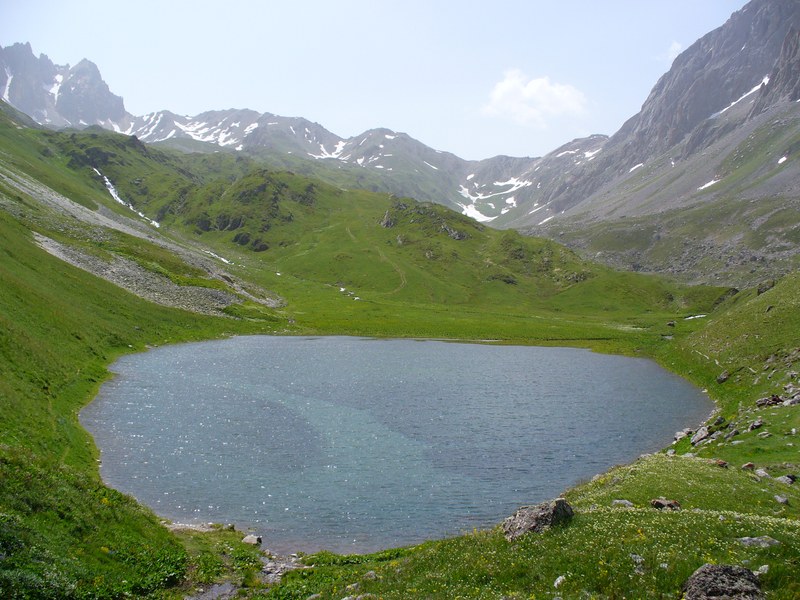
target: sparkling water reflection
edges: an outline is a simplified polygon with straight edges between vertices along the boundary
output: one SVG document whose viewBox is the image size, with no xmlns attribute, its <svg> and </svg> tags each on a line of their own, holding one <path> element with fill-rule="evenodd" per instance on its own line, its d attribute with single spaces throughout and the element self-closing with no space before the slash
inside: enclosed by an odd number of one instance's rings
<svg viewBox="0 0 800 600">
<path fill-rule="evenodd" d="M 493 525 L 520 505 L 549 499 L 577 481 L 670 443 L 672 432 L 702 420 L 713 406 L 698 389 L 646 360 L 603 355 L 576 349 L 463 344 L 432 341 L 253 336 L 159 348 L 120 359 L 111 369 L 118 375 L 103 387 L 97 399 L 82 412 L 81 419 L 102 450 L 102 475 L 109 485 L 131 494 L 163 516 L 179 522 L 231 522 L 264 535 L 267 546 L 276 551 L 331 549 L 342 552 L 364 552 Z"/>
</svg>

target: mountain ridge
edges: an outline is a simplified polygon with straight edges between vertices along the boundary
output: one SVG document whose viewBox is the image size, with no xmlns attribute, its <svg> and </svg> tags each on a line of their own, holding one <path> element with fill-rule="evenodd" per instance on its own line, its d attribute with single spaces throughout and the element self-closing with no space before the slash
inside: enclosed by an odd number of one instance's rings
<svg viewBox="0 0 800 600">
<path fill-rule="evenodd" d="M 136 137 L 145 142 L 192 152 L 228 151 L 254 157 L 271 167 L 291 170 L 345 188 L 358 188 L 439 203 L 496 228 L 512 228 L 557 239 L 561 232 L 604 222 L 649 215 L 654 219 L 666 211 L 687 209 L 716 199 L 800 195 L 799 179 L 794 134 L 800 135 L 800 110 L 795 101 L 800 92 L 800 4 L 791 0 L 752 0 L 723 24 L 695 42 L 675 59 L 671 68 L 658 80 L 639 111 L 611 136 L 598 134 L 570 141 L 540 158 L 498 156 L 472 162 L 429 147 L 406 134 L 379 127 L 345 139 L 302 117 L 286 117 L 244 109 L 213 110 L 187 117 L 163 110 L 139 117 L 128 114 L 87 60 L 74 67 L 56 67 L 45 55 L 36 60 L 28 43 L 0 50 L 0 87 L 4 98 L 40 122 L 50 114 L 47 107 L 71 109 L 82 127 L 94 118 L 94 124 Z M 769 148 L 756 148 L 754 143 L 774 143 L 777 138 L 768 133 L 770 117 L 779 120 L 787 133 L 782 139 L 780 170 L 776 168 Z M 612 264 L 628 268 L 663 268 L 663 261 L 616 260 Z M 735 173 L 730 165 L 744 164 L 743 154 L 761 161 Z M 26 64 L 30 73 L 23 78 L 10 72 L 13 64 Z M 568 241 L 578 248 L 594 246 L 585 236 Z M 26 92 L 22 84 L 34 80 L 37 72 L 41 80 Z M 81 112 L 71 100 L 87 98 Z M 724 210 L 732 210 L 733 202 L 718 204 Z M 708 281 L 707 271 L 693 276 Z M 611 247 L 598 250 L 606 257 Z M 25 111 L 23 100 L 31 102 Z"/>
</svg>

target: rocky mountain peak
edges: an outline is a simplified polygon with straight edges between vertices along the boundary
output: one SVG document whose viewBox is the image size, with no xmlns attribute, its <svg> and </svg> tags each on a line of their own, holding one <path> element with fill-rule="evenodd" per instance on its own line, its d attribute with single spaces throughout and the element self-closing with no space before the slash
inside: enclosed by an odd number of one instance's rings
<svg viewBox="0 0 800 600">
<path fill-rule="evenodd" d="M 610 140 L 609 146 L 623 145 L 629 153 L 635 153 L 643 160 L 658 154 L 679 143 L 704 120 L 722 110 L 761 82 L 774 68 L 776 59 L 789 30 L 800 27 L 800 16 L 797 0 L 754 0 L 739 11 L 735 12 L 724 25 L 702 37 L 676 58 L 670 70 L 657 82 L 638 114 L 631 118 Z"/>
<path fill-rule="evenodd" d="M 128 117 L 121 97 L 112 94 L 95 64 L 87 59 L 82 60 L 73 67 L 66 65 L 55 65 L 45 54 L 35 57 L 30 43 L 18 43 L 6 48 L 0 48 L 0 88 L 3 100 L 34 118 L 37 122 L 54 127 L 75 126 L 79 127 L 97 124 L 108 126 L 112 122 L 122 121 Z"/>
<path fill-rule="evenodd" d="M 87 59 L 83 59 L 69 70 L 59 88 L 55 104 L 57 111 L 73 125 L 87 125 L 119 121 L 125 118 L 126 114 L 122 97 L 113 94 L 103 79 L 97 66 Z"/>
</svg>

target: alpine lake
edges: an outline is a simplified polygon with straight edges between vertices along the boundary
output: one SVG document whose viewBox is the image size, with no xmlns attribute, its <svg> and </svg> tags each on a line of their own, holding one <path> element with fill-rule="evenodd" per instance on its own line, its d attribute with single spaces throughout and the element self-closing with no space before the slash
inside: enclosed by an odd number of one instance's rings
<svg viewBox="0 0 800 600">
<path fill-rule="evenodd" d="M 372 551 L 494 526 L 520 506 L 552 499 L 575 483 L 669 444 L 676 430 L 702 422 L 714 406 L 700 390 L 648 360 L 599 354 L 572 348 L 513 346 L 395 339 L 249 336 L 164 347 L 121 358 L 111 367 L 116 376 L 103 385 L 97 399 L 82 411 L 81 420 L 101 449 L 101 473 L 106 484 L 135 497 L 162 517 L 181 523 L 229 523 L 262 536 L 266 547 L 279 552 L 330 550 L 343 553 Z"/>
</svg>

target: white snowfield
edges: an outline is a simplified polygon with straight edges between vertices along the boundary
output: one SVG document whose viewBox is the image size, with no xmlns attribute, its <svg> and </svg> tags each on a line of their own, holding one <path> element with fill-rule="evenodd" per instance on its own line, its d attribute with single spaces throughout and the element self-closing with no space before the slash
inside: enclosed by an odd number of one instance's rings
<svg viewBox="0 0 800 600">
<path fill-rule="evenodd" d="M 102 174 L 97 168 L 93 168 L 94 172 L 103 179 L 105 185 L 113 199 L 122 205 L 136 213 L 140 217 L 157 228 L 160 227 L 159 223 L 151 219 L 138 210 L 130 203 L 121 198 L 116 189 L 107 177 Z"/>
</svg>

